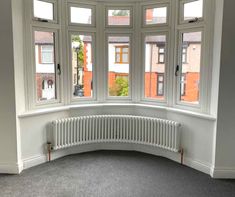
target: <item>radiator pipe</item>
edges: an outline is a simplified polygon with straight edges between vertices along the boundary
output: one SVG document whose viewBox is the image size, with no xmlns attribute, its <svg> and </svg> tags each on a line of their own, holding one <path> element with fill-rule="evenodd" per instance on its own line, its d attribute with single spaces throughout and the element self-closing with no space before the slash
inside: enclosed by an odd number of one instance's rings
<svg viewBox="0 0 235 197">
<path fill-rule="evenodd" d="M 48 158 L 49 163 L 51 160 L 51 154 L 52 146 L 51 142 L 47 142 Z"/>
<path fill-rule="evenodd" d="M 184 162 L 183 164 L 184 160 L 184 149 L 182 147 L 179 152 L 181 156 L 181 165 L 184 165 Z"/>
</svg>

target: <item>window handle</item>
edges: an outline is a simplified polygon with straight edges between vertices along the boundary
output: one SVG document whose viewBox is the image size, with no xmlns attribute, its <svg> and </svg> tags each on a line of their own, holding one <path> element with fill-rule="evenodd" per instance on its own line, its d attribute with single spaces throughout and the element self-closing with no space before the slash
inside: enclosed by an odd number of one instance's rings
<svg viewBox="0 0 235 197">
<path fill-rule="evenodd" d="M 195 23 L 199 21 L 199 18 L 197 17 L 193 19 L 188 21 L 190 23 Z"/>
<path fill-rule="evenodd" d="M 175 71 L 175 76 L 177 77 L 179 73 L 179 65 L 177 65 Z"/>
<path fill-rule="evenodd" d="M 42 22 L 48 22 L 48 20 L 40 18 L 36 18 L 37 21 Z"/>
<path fill-rule="evenodd" d="M 57 71 L 58 75 L 61 75 L 61 68 L 60 64 L 57 64 Z"/>
</svg>

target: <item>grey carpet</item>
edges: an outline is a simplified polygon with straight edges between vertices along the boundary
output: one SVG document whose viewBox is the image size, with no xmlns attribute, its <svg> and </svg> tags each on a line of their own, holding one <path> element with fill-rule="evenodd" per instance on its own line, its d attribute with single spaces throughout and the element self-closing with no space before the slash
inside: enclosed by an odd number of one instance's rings
<svg viewBox="0 0 235 197">
<path fill-rule="evenodd" d="M 178 164 L 165 158 L 134 152 L 108 151 L 93 152 L 68 156 L 49 163 L 44 164 L 24 171 L 19 175 L 0 175 L 0 196 L 3 197 L 45 197 L 49 196 L 58 197 L 149 197 L 235 197 L 235 180 L 212 180 L 209 176 L 187 167 Z"/>
</svg>

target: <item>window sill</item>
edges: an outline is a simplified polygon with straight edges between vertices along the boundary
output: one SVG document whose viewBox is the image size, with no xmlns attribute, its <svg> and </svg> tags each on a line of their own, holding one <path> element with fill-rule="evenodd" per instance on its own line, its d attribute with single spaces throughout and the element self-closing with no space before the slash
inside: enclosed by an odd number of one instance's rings
<svg viewBox="0 0 235 197">
<path fill-rule="evenodd" d="M 83 108 L 98 107 L 120 107 L 124 106 L 146 108 L 150 108 L 158 110 L 164 111 L 167 113 L 171 112 L 190 116 L 199 118 L 212 121 L 216 121 L 216 117 L 215 117 L 212 115 L 199 113 L 186 110 L 178 109 L 170 107 L 153 105 L 141 103 L 96 103 L 92 104 L 88 104 L 74 105 L 70 105 L 58 107 L 43 109 L 35 110 L 22 113 L 18 115 L 18 118 L 25 118 L 35 116 L 52 113 L 64 111 L 74 110 Z"/>
</svg>

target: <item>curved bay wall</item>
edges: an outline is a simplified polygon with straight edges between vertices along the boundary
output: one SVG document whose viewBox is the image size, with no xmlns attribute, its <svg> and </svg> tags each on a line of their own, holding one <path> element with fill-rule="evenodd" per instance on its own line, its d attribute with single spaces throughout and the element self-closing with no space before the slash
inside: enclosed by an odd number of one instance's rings
<svg viewBox="0 0 235 197">
<path fill-rule="evenodd" d="M 66 117 L 72 117 L 88 115 L 117 114 L 123 114 L 147 116 L 173 120 L 182 123 L 181 132 L 181 143 L 185 151 L 185 156 L 184 161 L 186 165 L 206 173 L 209 174 L 213 164 L 214 129 L 215 125 L 215 121 L 213 118 L 201 117 L 198 115 L 185 113 L 164 108 L 159 108 L 140 105 L 114 105 L 110 104 L 108 105 L 90 105 L 77 107 L 75 106 L 60 110 L 20 116 L 21 138 L 21 150 L 24 169 L 46 162 L 47 155 L 46 146 L 46 141 L 47 139 L 46 132 L 48 124 L 53 120 Z M 149 147 L 141 145 L 110 143 L 103 144 L 95 144 L 79 146 L 58 151 L 52 152 L 52 160 L 66 155 L 89 151 L 109 149 L 112 150 L 130 150 L 144 152 L 165 157 L 173 160 L 179 162 L 180 158 L 179 154 L 167 151 L 157 148 Z"/>
</svg>

